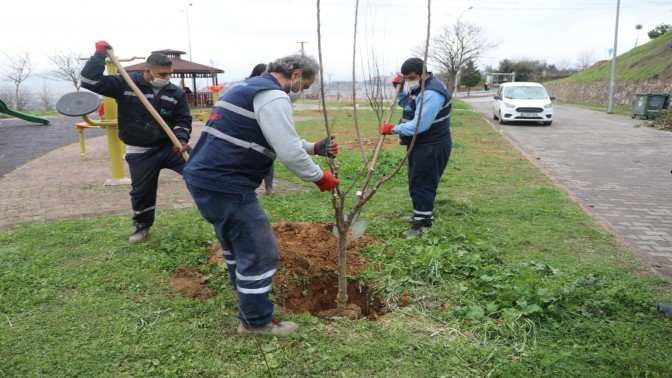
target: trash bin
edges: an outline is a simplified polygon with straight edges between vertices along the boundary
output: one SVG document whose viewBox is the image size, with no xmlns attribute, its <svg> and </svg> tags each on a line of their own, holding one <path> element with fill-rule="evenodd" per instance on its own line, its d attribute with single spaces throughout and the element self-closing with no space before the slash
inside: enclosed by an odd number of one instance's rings
<svg viewBox="0 0 672 378">
<path fill-rule="evenodd" d="M 661 110 L 668 108 L 669 94 L 667 93 L 638 93 L 634 95 L 633 104 L 633 110 L 632 119 L 638 116 L 645 119 L 654 118 L 659 114 Z"/>
</svg>

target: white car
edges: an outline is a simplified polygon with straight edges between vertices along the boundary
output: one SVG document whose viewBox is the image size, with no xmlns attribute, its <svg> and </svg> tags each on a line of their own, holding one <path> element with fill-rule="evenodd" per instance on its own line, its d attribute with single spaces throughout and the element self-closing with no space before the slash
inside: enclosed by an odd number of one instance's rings
<svg viewBox="0 0 672 378">
<path fill-rule="evenodd" d="M 504 124 L 510 122 L 541 122 L 545 125 L 551 125 L 553 120 L 553 106 L 552 101 L 556 98 L 553 96 L 549 96 L 544 86 L 538 83 L 528 82 L 509 82 L 500 85 L 494 98 L 493 107 L 493 119 L 499 120 L 499 124 Z"/>
</svg>

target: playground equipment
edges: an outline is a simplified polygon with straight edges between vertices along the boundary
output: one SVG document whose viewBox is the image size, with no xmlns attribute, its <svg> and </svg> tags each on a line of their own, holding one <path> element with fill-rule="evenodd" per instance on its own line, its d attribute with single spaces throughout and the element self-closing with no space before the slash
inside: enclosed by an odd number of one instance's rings
<svg viewBox="0 0 672 378">
<path fill-rule="evenodd" d="M 212 85 L 207 88 L 213 92 L 213 104 L 214 104 L 218 101 L 219 97 L 219 92 L 225 87 L 222 85 Z"/>
<path fill-rule="evenodd" d="M 74 92 L 64 96 L 59 100 L 60 106 L 57 102 L 57 110 L 63 114 L 74 116 L 82 116 L 85 122 L 76 124 L 78 132 L 82 131 L 82 139 L 80 139 L 80 147 L 83 147 L 83 129 L 87 128 L 98 127 L 105 128 L 107 137 L 112 173 L 112 178 L 105 181 L 104 185 L 127 185 L 131 183 L 130 178 L 125 177 L 123 162 L 123 156 L 125 153 L 125 144 L 118 138 L 117 109 L 117 104 L 115 99 L 107 97 L 103 97 L 102 101 L 105 112 L 100 121 L 93 121 L 87 116 L 100 107 L 100 98 L 95 94 L 88 92 Z M 116 65 L 110 61 L 106 61 L 106 68 L 109 75 L 115 75 L 117 72 Z M 71 114 L 63 113 L 60 108 L 65 108 L 68 112 L 65 101 L 76 103 L 81 102 L 79 106 L 72 105 Z M 133 57 L 128 59 L 124 59 L 121 61 L 131 61 L 137 59 L 145 59 L 140 57 Z M 96 96 L 96 102 L 94 107 L 91 95 Z M 61 103 L 65 96 L 71 97 Z M 87 95 L 89 99 L 82 97 Z M 83 152 L 85 155 L 85 148 Z"/>
<path fill-rule="evenodd" d="M 107 133 L 107 137 L 112 173 L 112 178 L 105 181 L 104 185 L 126 185 L 131 183 L 130 179 L 125 177 L 123 162 L 123 155 L 125 152 L 125 146 L 118 137 L 118 128 L 116 119 L 108 120 L 103 116 L 100 121 L 94 121 L 87 115 L 99 109 L 101 102 L 100 98 L 95 94 L 90 92 L 75 92 L 64 95 L 60 98 L 56 105 L 57 110 L 62 114 L 69 116 L 81 116 L 85 121 L 74 124 L 78 133 L 81 152 L 80 156 L 83 158 L 86 154 L 84 139 L 83 130 L 87 128 L 105 128 Z M 116 102 L 113 114 L 116 116 Z"/>
<path fill-rule="evenodd" d="M 213 92 L 212 98 L 213 102 L 213 105 L 216 104 L 219 98 L 219 92 L 225 87 L 222 85 L 213 85 L 207 87 L 209 90 Z M 201 109 L 201 110 L 197 112 L 195 116 L 197 120 L 201 121 L 202 122 L 206 122 L 210 114 L 211 110 L 212 109 Z"/>
<path fill-rule="evenodd" d="M 18 111 L 9 107 L 4 101 L 0 100 L 0 113 L 4 113 L 14 117 L 16 117 L 30 122 L 41 123 L 45 125 L 49 125 L 50 121 L 48 119 L 32 115 Z"/>
</svg>

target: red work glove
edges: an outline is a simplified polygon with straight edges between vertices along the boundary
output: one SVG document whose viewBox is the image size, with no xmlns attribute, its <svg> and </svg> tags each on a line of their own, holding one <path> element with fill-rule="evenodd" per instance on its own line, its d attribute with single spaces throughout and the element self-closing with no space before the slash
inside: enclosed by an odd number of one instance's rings
<svg viewBox="0 0 672 378">
<path fill-rule="evenodd" d="M 95 43 L 96 51 L 101 54 L 106 55 L 107 55 L 107 50 L 112 48 L 106 41 L 102 40 Z"/>
<path fill-rule="evenodd" d="M 184 157 L 183 152 L 188 152 L 188 146 L 187 142 L 181 140 L 179 141 L 182 145 L 181 149 L 176 146 L 173 146 L 172 149 L 174 153 L 181 157 Z"/>
<path fill-rule="evenodd" d="M 401 85 L 403 89 L 404 82 L 403 78 L 399 74 L 393 78 L 392 83 L 394 88 L 398 87 L 397 86 L 397 85 Z"/>
<path fill-rule="evenodd" d="M 324 171 L 323 176 L 319 181 L 315 182 L 315 183 L 322 192 L 327 191 L 329 191 L 335 188 L 338 184 L 340 180 L 339 180 L 333 176 L 333 174 L 329 171 Z"/>
<path fill-rule="evenodd" d="M 321 156 L 327 156 L 331 158 L 335 158 L 338 153 L 338 147 L 337 143 L 333 142 L 333 139 L 335 139 L 335 136 L 331 136 L 329 141 L 325 138 L 314 143 L 314 149 L 313 154 Z"/>
<path fill-rule="evenodd" d="M 383 135 L 391 135 L 392 133 L 392 128 L 394 128 L 396 126 L 392 124 L 381 124 L 379 128 L 379 133 Z"/>
</svg>

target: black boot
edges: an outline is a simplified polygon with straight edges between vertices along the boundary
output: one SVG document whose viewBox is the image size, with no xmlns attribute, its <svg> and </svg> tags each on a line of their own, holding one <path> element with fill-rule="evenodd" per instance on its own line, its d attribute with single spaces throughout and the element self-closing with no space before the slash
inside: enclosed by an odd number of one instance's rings
<svg viewBox="0 0 672 378">
<path fill-rule="evenodd" d="M 422 222 L 417 221 L 413 221 L 410 229 L 405 231 L 401 233 L 401 237 L 404 238 L 408 238 L 412 236 L 421 237 L 423 233 L 423 225 Z M 429 226 L 424 226 L 424 227 L 428 227 Z"/>
<path fill-rule="evenodd" d="M 150 226 L 146 226 L 148 225 L 141 223 L 139 223 L 135 225 L 136 228 L 134 232 L 129 238 L 128 240 L 130 244 L 137 244 L 142 243 L 148 238 L 149 230 Z"/>
</svg>

